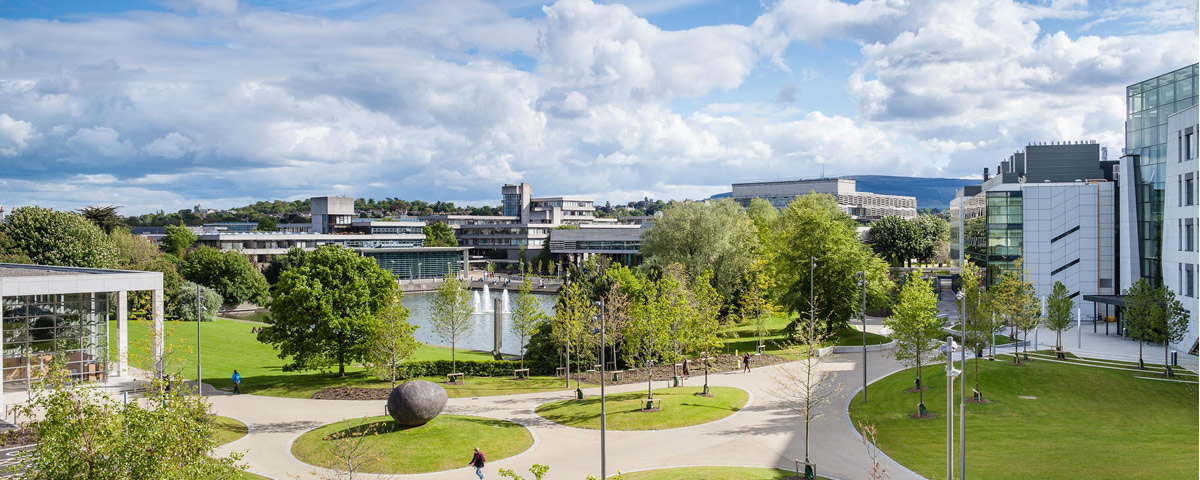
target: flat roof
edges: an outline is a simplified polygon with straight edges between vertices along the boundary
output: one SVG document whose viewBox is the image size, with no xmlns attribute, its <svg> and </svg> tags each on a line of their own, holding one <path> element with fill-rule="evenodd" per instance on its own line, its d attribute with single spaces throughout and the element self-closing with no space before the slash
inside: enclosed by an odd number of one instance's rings
<svg viewBox="0 0 1200 480">
<path fill-rule="evenodd" d="M 1125 299 L 1126 295 L 1084 295 L 1082 300 L 1095 302 L 1104 304 L 1125 307 Z"/>
<path fill-rule="evenodd" d="M 162 273 L 158 272 L 37 265 L 31 265 L 0 263 L 0 296 L 23 295 L 66 294 L 75 293 L 156 290 L 162 289 Z"/>
<path fill-rule="evenodd" d="M 0 264 L 0 277 L 26 277 L 47 276 L 107 274 L 138 273 L 145 273 L 134 271 L 101 269 L 70 267 L 37 265 L 15 264 Z"/>
</svg>

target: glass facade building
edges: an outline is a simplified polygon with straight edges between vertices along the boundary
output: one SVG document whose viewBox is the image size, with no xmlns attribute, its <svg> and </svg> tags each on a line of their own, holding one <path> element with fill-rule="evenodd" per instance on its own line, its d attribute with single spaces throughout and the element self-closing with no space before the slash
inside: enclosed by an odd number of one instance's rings
<svg viewBox="0 0 1200 480">
<path fill-rule="evenodd" d="M 1126 160 L 1136 162 L 1133 178 L 1137 242 L 1141 276 L 1156 285 L 1162 285 L 1162 240 L 1165 193 L 1165 164 L 1168 134 L 1167 118 L 1171 114 L 1197 104 L 1198 64 L 1194 64 L 1127 87 Z"/>
<path fill-rule="evenodd" d="M 100 381 L 107 375 L 108 355 L 108 296 L 103 292 L 47 295 L 3 296 L 3 380 L 6 390 L 23 390 L 44 376 L 54 358 L 63 361 L 74 379 L 80 381 Z"/>
<path fill-rule="evenodd" d="M 366 250 L 362 252 L 365 256 L 373 258 L 382 269 L 390 271 L 399 279 L 429 278 L 439 278 L 449 275 L 456 275 L 462 267 L 463 256 L 461 252 L 454 248 L 439 249 L 385 250 L 376 251 Z"/>
</svg>

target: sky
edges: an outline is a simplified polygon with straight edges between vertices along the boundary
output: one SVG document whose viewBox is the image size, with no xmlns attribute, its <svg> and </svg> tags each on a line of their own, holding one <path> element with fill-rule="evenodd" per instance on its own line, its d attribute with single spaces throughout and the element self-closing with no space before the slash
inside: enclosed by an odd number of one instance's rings
<svg viewBox="0 0 1200 480">
<path fill-rule="evenodd" d="M 216 0 L 0 1 L 0 205 L 75 209 L 90 205 L 120 205 L 126 215 L 193 207 L 230 208 L 258 201 L 332 195 L 498 205 L 502 183 L 528 182 L 537 196 L 582 195 L 616 204 L 644 198 L 695 199 L 730 190 L 731 182 L 863 174 L 973 178 L 1031 142 L 1096 140 L 1117 158 L 1123 143 L 1125 86 L 1197 62 L 1200 50 L 1195 0 L 1034 1 L 984 0 L 646 0 L 624 4 L 599 0 L 530 1 Z"/>
</svg>

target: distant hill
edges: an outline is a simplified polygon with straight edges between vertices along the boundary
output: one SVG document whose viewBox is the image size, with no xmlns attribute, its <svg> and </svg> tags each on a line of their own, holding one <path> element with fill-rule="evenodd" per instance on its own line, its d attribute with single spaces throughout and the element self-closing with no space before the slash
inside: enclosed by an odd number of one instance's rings
<svg viewBox="0 0 1200 480">
<path fill-rule="evenodd" d="M 913 196 L 917 198 L 918 208 L 926 208 L 947 209 L 954 198 L 956 191 L 963 186 L 980 184 L 980 180 L 974 179 L 930 178 L 875 175 L 853 175 L 842 177 L 856 180 L 856 189 L 861 192 L 866 192 L 891 195 Z M 710 198 L 718 198 L 731 197 L 733 192 L 726 192 L 714 195 Z"/>
</svg>

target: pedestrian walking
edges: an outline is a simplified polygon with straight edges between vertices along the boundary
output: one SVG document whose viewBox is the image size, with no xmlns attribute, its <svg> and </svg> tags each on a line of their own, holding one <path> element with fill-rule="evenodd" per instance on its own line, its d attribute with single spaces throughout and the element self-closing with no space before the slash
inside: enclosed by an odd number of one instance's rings
<svg viewBox="0 0 1200 480">
<path fill-rule="evenodd" d="M 469 465 L 475 467 L 476 474 L 480 480 L 484 480 L 484 475 L 482 469 L 486 462 L 486 458 L 479 448 L 475 446 L 473 456 Z"/>
<path fill-rule="evenodd" d="M 232 376 L 233 386 L 234 387 L 233 394 L 240 394 L 240 390 L 241 376 L 235 368 Z"/>
<path fill-rule="evenodd" d="M 749 373 L 750 371 L 750 367 L 751 355 L 748 353 L 743 354 L 744 373 Z"/>
<path fill-rule="evenodd" d="M 690 375 L 689 370 L 689 362 L 687 358 L 688 357 L 684 357 L 682 365 L 682 373 L 684 380 L 688 379 Z"/>
</svg>

